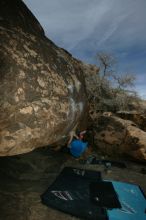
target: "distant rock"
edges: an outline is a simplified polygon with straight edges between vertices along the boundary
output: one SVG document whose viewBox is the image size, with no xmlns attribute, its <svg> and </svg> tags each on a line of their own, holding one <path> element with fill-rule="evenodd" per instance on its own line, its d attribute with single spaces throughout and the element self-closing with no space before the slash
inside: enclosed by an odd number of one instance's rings
<svg viewBox="0 0 146 220">
<path fill-rule="evenodd" d="M 137 160 L 142 161 L 146 161 L 146 132 L 142 131 L 134 122 L 127 120 L 125 120 L 115 116 L 109 116 L 101 115 L 94 124 L 95 132 L 95 142 L 98 147 L 98 151 L 99 150 L 105 154 L 113 156 L 128 155 Z"/>
<path fill-rule="evenodd" d="M 137 124 L 139 128 L 146 132 L 146 118 L 145 114 L 140 113 L 136 111 L 128 111 L 130 112 L 124 111 L 120 111 L 116 113 L 117 116 L 123 119 L 130 120 Z"/>
<path fill-rule="evenodd" d="M 28 152 L 39 147 L 56 143 L 65 139 L 71 130 L 81 122 L 83 118 L 85 122 L 86 102 L 86 94 L 83 73 L 83 64 L 75 59 L 66 51 L 58 47 L 46 37 L 40 24 L 21 0 L 1 0 L 0 3 L 0 156 L 20 154 Z"/>
<path fill-rule="evenodd" d="M 144 112 L 142 113 L 146 114 L 146 100 L 141 100 L 140 104 L 141 112 Z"/>
</svg>

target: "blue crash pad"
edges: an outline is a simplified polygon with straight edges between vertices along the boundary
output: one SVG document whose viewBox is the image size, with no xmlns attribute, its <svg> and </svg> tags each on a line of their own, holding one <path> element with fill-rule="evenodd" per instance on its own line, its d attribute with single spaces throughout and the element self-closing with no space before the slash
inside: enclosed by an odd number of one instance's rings
<svg viewBox="0 0 146 220">
<path fill-rule="evenodd" d="M 117 209 L 107 210 L 108 216 L 110 220 L 146 220 L 146 199 L 144 195 L 139 186 L 132 184 L 122 182 L 112 181 L 114 187 L 117 194 L 118 194 L 120 203 L 122 207 L 121 209 Z"/>
</svg>

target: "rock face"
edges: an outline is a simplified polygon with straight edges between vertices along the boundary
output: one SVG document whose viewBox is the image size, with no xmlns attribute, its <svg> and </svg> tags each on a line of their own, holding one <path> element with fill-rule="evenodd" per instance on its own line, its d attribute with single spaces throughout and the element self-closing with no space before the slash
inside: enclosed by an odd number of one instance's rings
<svg viewBox="0 0 146 220">
<path fill-rule="evenodd" d="M 145 132 L 140 129 L 139 129 L 137 125 L 131 121 L 125 120 L 115 116 L 107 116 L 103 115 L 98 118 L 96 125 L 95 123 L 95 141 L 98 146 L 98 150 L 99 149 L 103 152 L 108 155 L 116 156 L 116 155 L 120 156 L 121 155 L 126 154 L 137 160 L 142 161 L 146 161 L 146 132 Z"/>
<path fill-rule="evenodd" d="M 55 143 L 55 142 L 63 140 L 76 125 L 81 121 L 86 109 L 86 94 L 84 86 L 83 71 L 81 63 L 75 59 L 66 51 L 58 47 L 45 36 L 42 28 L 36 19 L 21 0 L 1 0 L 0 3 L 0 156 L 20 154 L 31 151 L 35 148 Z"/>
</svg>

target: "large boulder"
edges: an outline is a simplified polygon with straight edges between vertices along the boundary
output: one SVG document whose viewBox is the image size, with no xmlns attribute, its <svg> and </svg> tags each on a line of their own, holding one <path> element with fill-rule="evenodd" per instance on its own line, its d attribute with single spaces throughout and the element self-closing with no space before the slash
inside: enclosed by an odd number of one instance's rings
<svg viewBox="0 0 146 220">
<path fill-rule="evenodd" d="M 99 150 L 101 151 L 107 155 L 113 156 L 128 155 L 137 160 L 142 161 L 146 161 L 146 132 L 145 132 L 139 128 L 138 127 L 134 122 L 127 120 L 125 120 L 113 115 L 101 115 L 98 119 L 95 124 L 95 142 L 97 145 Z"/>
<path fill-rule="evenodd" d="M 40 24 L 21 0 L 1 0 L 0 3 L 0 156 L 20 154 L 31 151 L 35 148 L 56 143 L 64 139 L 79 123 L 85 115 L 86 107 L 86 93 L 84 85 L 83 69 L 81 63 L 75 59 L 66 51 L 58 47 L 46 37 Z"/>
</svg>

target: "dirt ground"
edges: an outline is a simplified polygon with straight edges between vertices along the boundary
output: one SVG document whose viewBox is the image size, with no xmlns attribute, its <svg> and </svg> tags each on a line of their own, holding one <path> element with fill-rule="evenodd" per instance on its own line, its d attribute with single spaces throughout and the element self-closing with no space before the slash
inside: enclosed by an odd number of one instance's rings
<svg viewBox="0 0 146 220">
<path fill-rule="evenodd" d="M 53 209 L 49 208 L 41 203 L 40 195 L 42 194 L 55 179 L 62 169 L 67 166 L 88 169 L 92 170 L 101 171 L 103 179 L 107 179 L 120 181 L 124 181 L 137 184 L 141 186 L 146 194 L 146 174 L 141 173 L 141 169 L 146 169 L 146 165 L 142 164 L 138 164 L 133 162 L 125 162 L 127 167 L 128 168 L 123 169 L 113 166 L 109 168 L 111 169 L 106 169 L 104 165 L 97 165 L 81 164 L 82 161 L 76 160 L 65 154 L 58 152 L 54 152 L 47 148 L 43 148 L 27 154 L 13 157 L 6 157 L 0 158 L 0 220 L 59 220 L 74 220 L 78 218 L 76 218 Z"/>
</svg>

